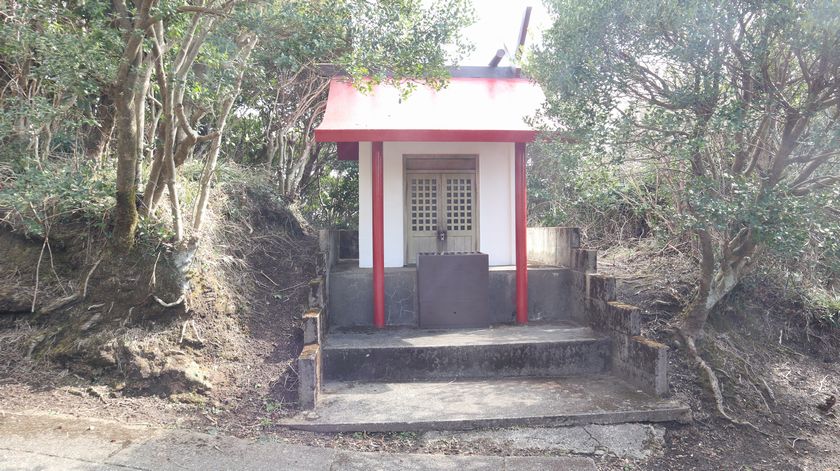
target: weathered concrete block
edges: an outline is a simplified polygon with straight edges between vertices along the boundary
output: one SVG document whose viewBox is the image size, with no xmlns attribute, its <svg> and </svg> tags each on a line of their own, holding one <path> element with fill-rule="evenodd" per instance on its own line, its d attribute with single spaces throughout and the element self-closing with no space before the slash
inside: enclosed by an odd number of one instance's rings
<svg viewBox="0 0 840 471">
<path fill-rule="evenodd" d="M 630 336 L 639 335 L 641 331 L 641 317 L 639 308 L 615 301 L 604 303 L 593 303 L 593 308 L 590 312 L 590 324 L 594 329 L 602 331 L 613 332 Z"/>
<path fill-rule="evenodd" d="M 373 289 L 371 269 L 354 267 L 348 268 L 342 265 L 329 273 L 329 317 L 330 327 L 370 327 L 373 323 Z M 386 268 L 385 273 L 385 320 L 387 326 L 418 326 L 418 319 L 416 301 L 416 270 L 407 268 Z"/>
<path fill-rule="evenodd" d="M 615 335 L 613 339 L 612 369 L 615 374 L 637 387 L 651 394 L 662 396 L 668 394 L 667 365 L 668 346 L 640 336 Z"/>
<path fill-rule="evenodd" d="M 575 300 L 584 296 L 572 293 L 576 273 L 566 268 L 546 267 L 533 267 L 528 269 L 529 277 L 529 319 L 536 321 L 567 320 L 573 319 L 585 323 L 584 309 L 581 302 Z M 372 270 L 358 267 L 349 268 L 342 265 L 330 272 L 328 279 L 329 287 L 328 307 L 329 327 L 371 327 L 373 310 L 372 279 Z M 418 326 L 418 317 L 416 303 L 416 271 L 411 268 L 386 268 L 385 273 L 385 304 L 386 326 Z M 507 267 L 491 267 L 489 275 L 489 314 L 491 323 L 504 323 L 513 322 L 515 317 L 515 270 Z"/>
<path fill-rule="evenodd" d="M 321 376 L 321 353 L 319 344 L 305 345 L 298 359 L 298 392 L 299 404 L 302 409 L 314 409 L 320 392 Z"/>
<path fill-rule="evenodd" d="M 528 227 L 526 233 L 527 256 L 529 263 L 554 266 L 571 267 L 571 251 L 580 247 L 580 233 L 578 228 L 562 227 Z"/>
<path fill-rule="evenodd" d="M 303 332 L 304 344 L 322 344 L 324 335 L 323 331 L 324 323 L 324 312 L 322 308 L 311 308 L 304 313 L 302 318 L 303 322 Z"/>
<path fill-rule="evenodd" d="M 569 270 L 570 278 L 569 306 L 570 318 L 582 324 L 587 324 L 589 319 L 587 311 L 586 288 L 586 274 L 578 271 Z"/>
<path fill-rule="evenodd" d="M 359 230 L 339 230 L 339 248 L 338 252 L 339 259 L 359 259 Z"/>
<path fill-rule="evenodd" d="M 501 272 L 495 272 L 491 271 L 489 278 L 489 299 L 488 304 L 490 311 L 491 323 L 507 323 L 515 321 L 516 307 L 515 272 L 509 273 L 507 271 Z M 529 295 L 530 293 L 530 283 L 529 285 Z"/>
<path fill-rule="evenodd" d="M 569 267 L 573 270 L 586 273 L 593 273 L 597 272 L 597 250 L 579 249 L 573 249 L 570 253 L 570 260 Z"/>
<path fill-rule="evenodd" d="M 589 300 L 595 300 L 607 302 L 616 300 L 616 285 L 615 278 L 598 274 L 587 274 L 587 280 L 586 295 Z"/>
<path fill-rule="evenodd" d="M 321 278 L 317 278 L 310 281 L 309 285 L 308 304 L 309 308 L 315 308 L 324 307 L 326 298 L 325 293 L 325 281 Z"/>
<path fill-rule="evenodd" d="M 328 269 L 334 266 L 339 259 L 339 232 L 334 230 L 326 229 L 321 229 L 319 232 L 319 248 L 324 257 L 325 268 Z"/>
<path fill-rule="evenodd" d="M 645 392 L 660 396 L 668 393 L 667 374 L 667 346 L 639 336 L 641 329 L 641 313 L 639 308 L 616 301 L 615 287 L 616 283 L 613 277 L 595 274 L 586 274 L 585 302 L 586 316 L 591 327 L 596 330 L 610 334 L 612 341 L 611 365 L 614 373 Z"/>
<path fill-rule="evenodd" d="M 528 269 L 528 309 L 530 321 L 549 321 L 574 319 L 574 307 L 571 301 L 572 280 L 573 272 L 565 268 L 543 267 L 533 267 Z M 516 309 L 516 279 L 515 270 L 511 269 L 502 270 L 491 268 L 489 280 L 489 303 L 491 323 L 505 323 L 514 321 Z"/>
<path fill-rule="evenodd" d="M 573 307 L 570 301 L 570 296 L 572 280 L 572 272 L 567 269 L 536 269 L 529 269 L 528 302 L 529 321 L 554 321 L 571 319 L 573 315 Z"/>
</svg>

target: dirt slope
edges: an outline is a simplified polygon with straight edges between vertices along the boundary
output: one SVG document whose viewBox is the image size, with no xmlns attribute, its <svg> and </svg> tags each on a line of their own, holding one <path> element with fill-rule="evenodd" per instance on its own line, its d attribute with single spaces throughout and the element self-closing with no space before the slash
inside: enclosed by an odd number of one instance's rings
<svg viewBox="0 0 840 471">
<path fill-rule="evenodd" d="M 39 327 L 20 316 L 15 322 L 6 317 L 0 330 L 0 410 L 45 410 L 140 423 L 175 426 L 254 437 L 267 435 L 292 442 L 359 450 L 483 454 L 552 454 L 538 449 L 522 451 L 503 446 L 460 443 L 430 446 L 417 434 L 316 434 L 287 431 L 272 424 L 295 407 L 293 359 L 302 345 L 299 318 L 306 301 L 306 287 L 317 267 L 316 240 L 273 220 L 271 213 L 254 213 L 248 220 L 251 243 L 224 249 L 239 270 L 220 270 L 215 277 L 206 275 L 191 319 L 202 339 L 199 343 L 178 344 L 183 322 L 173 322 L 155 334 L 184 351 L 219 378 L 207 394 L 174 396 L 137 395 L 121 388 L 112 376 L 85 376 L 61 365 L 25 358 L 15 346 Z M 689 260 L 675 253 L 654 252 L 640 247 L 607 251 L 600 258 L 601 271 L 618 276 L 619 297 L 645 309 L 644 333 L 672 346 L 670 373 L 672 394 L 692 407 L 696 421 L 690 425 L 667 425 L 664 449 L 643 460 L 619 459 L 608 454 L 596 457 L 601 469 L 673 469 L 682 470 L 765 469 L 840 470 L 840 411 L 835 407 L 825 413 L 818 408 L 831 395 L 840 396 L 839 333 L 818 320 L 795 297 L 795 290 L 776 285 L 772 279 L 751 278 L 713 319 L 703 346 L 705 357 L 718 371 L 730 414 L 753 424 L 758 429 L 734 425 L 716 417 L 710 397 L 667 329 L 690 294 L 693 284 Z M 219 292 L 219 277 L 228 277 L 225 286 L 236 286 L 244 298 Z M 190 326 L 185 337 L 195 339 Z"/>
<path fill-rule="evenodd" d="M 671 346 L 670 377 L 672 394 L 692 407 L 695 422 L 687 426 L 669 426 L 664 454 L 644 464 L 642 469 L 773 469 L 840 470 L 840 408 L 824 412 L 817 407 L 833 395 L 840 398 L 840 332 L 814 318 L 814 314 L 805 309 L 792 286 L 786 288 L 773 278 L 755 276 L 745 281 L 743 288 L 733 293 L 722 308 L 711 319 L 708 334 L 702 344 L 704 358 L 712 364 L 720 380 L 730 415 L 753 424 L 758 430 L 732 424 L 715 416 L 713 400 L 671 335 L 668 326 L 690 295 L 693 284 L 691 265 L 687 259 L 675 253 L 662 254 L 643 250 L 614 249 L 604 254 L 599 261 L 601 270 L 617 276 L 618 297 L 644 308 L 644 333 Z"/>
<path fill-rule="evenodd" d="M 165 275 L 180 272 L 166 268 L 178 255 L 166 246 L 125 259 L 114 259 L 93 249 L 89 255 L 80 244 L 53 245 L 54 259 L 41 259 L 39 295 L 47 303 L 79 287 L 90 272 L 87 296 L 81 301 L 49 314 L 22 312 L 0 314 L 0 408 L 7 410 L 56 410 L 158 424 L 188 424 L 217 425 L 241 434 L 264 418 L 289 413 L 296 406 L 296 374 L 292 365 L 302 346 L 300 318 L 306 307 L 310 280 L 315 278 L 318 259 L 316 238 L 305 233 L 290 213 L 266 193 L 244 193 L 236 218 L 219 214 L 216 227 L 199 248 L 183 279 L 167 284 Z M 0 259 L 0 273 L 6 274 L 5 286 L 12 286 L 30 302 L 42 240 L 29 240 L 0 227 L 0 237 L 15 243 L 3 245 L 16 256 Z M 179 282 L 187 282 L 184 301 L 167 308 L 160 305 L 179 299 Z M 79 243 L 100 246 L 104 241 L 87 241 L 81 237 Z M 49 278 L 43 273 L 53 264 L 56 272 Z"/>
</svg>

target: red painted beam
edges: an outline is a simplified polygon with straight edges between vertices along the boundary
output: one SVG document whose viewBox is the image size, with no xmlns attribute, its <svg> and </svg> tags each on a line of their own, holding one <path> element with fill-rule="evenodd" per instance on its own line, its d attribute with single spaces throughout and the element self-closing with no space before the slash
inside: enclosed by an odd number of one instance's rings
<svg viewBox="0 0 840 471">
<path fill-rule="evenodd" d="M 372 236 L 373 242 L 373 296 L 374 316 L 373 323 L 376 328 L 383 328 L 385 324 L 384 285 L 384 210 L 383 205 L 384 197 L 383 142 L 379 141 L 372 143 Z"/>
<path fill-rule="evenodd" d="M 534 142 L 537 132 L 536 130 L 462 130 L 440 129 L 329 129 L 318 128 L 315 132 L 315 137 L 318 142 L 333 142 L 374 141 L 378 140 L 387 141 L 414 142 Z"/>
<path fill-rule="evenodd" d="M 515 161 L 514 165 L 515 179 L 515 220 L 516 274 L 516 320 L 518 324 L 526 324 L 528 320 L 528 284 L 526 234 L 527 220 L 527 191 L 526 168 L 526 145 L 522 143 L 515 143 Z"/>
</svg>

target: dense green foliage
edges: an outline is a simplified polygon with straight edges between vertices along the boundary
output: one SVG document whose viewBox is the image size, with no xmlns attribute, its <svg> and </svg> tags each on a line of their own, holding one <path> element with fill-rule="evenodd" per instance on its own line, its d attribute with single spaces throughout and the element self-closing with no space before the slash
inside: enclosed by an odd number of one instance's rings
<svg viewBox="0 0 840 471">
<path fill-rule="evenodd" d="M 8 208 L 4 219 L 15 227 L 19 227 L 26 233 L 43 237 L 46 232 L 45 220 L 59 216 L 66 221 L 73 220 L 85 223 L 98 231 L 106 230 L 110 209 L 113 205 L 114 179 L 113 169 L 97 169 L 90 165 L 84 163 L 81 168 L 75 168 L 60 161 L 47 163 L 43 168 L 33 168 L 18 175 L 14 175 L 7 186 L 0 187 L 0 208 Z"/>
<path fill-rule="evenodd" d="M 27 166 L 56 152 L 70 154 L 83 148 L 89 130 L 97 125 L 94 111 L 101 96 L 114 77 L 119 49 L 119 38 L 108 24 L 107 5 L 96 2 L 57 2 L 38 0 L 23 2 L 6 2 L 2 8 L 4 17 L 0 31 L 0 120 L 0 161 L 10 161 L 22 166 Z"/>
<path fill-rule="evenodd" d="M 653 228 L 654 233 L 670 240 L 690 241 L 697 253 L 701 283 L 696 310 L 707 311 L 729 292 L 762 254 L 809 261 L 816 282 L 825 287 L 836 286 L 840 241 L 835 234 L 840 233 L 840 54 L 840 5 L 830 0 L 756 2 L 657 0 L 631 2 L 611 0 L 586 2 L 551 0 L 553 23 L 530 61 L 531 71 L 547 92 L 546 119 L 566 134 L 568 143 L 537 157 L 532 180 L 544 205 L 537 213 L 549 220 L 622 214 L 634 224 L 630 235 L 638 235 L 638 226 Z M 568 176 L 561 181 L 549 178 L 555 168 Z"/>
<path fill-rule="evenodd" d="M 358 166 L 356 162 L 338 161 L 332 161 L 330 167 L 318 181 L 318 185 L 313 187 L 305 199 L 307 205 L 304 209 L 305 213 L 311 215 L 312 222 L 320 227 L 347 229 L 357 229 L 359 210 L 358 202 L 359 190 L 359 183 Z"/>
<path fill-rule="evenodd" d="M 360 0 L 321 1 L 299 0 L 222 1 L 146 0 L 141 2 L 16 0 L 0 4 L 0 171 L 0 217 L 31 234 L 43 234 L 29 203 L 56 202 L 55 215 L 76 214 L 107 227 L 115 219 L 105 195 L 119 191 L 119 171 L 115 175 L 119 136 L 138 141 L 139 164 L 133 182 L 144 205 L 157 202 L 166 193 L 167 171 L 154 166 L 173 154 L 177 171 L 173 188 L 180 198 L 169 205 L 190 207 L 210 180 L 201 174 L 209 167 L 212 177 L 221 171 L 215 170 L 214 133 L 219 135 L 222 150 L 218 157 L 266 174 L 277 195 L 289 204 L 301 204 L 318 224 L 348 225 L 353 200 L 347 197 L 355 173 L 335 161 L 335 147 L 314 143 L 314 130 L 321 118 L 330 71 L 319 66 L 327 63 L 346 71 L 361 88 L 370 80 L 399 82 L 406 78 L 440 84 L 447 78 L 446 65 L 456 62 L 465 45 L 459 30 L 472 20 L 467 1 L 384 0 L 375 2 Z M 132 37 L 142 35 L 137 63 L 127 67 L 129 74 L 136 73 L 138 99 L 122 113 L 135 113 L 138 129 L 133 135 L 119 119 L 120 69 Z M 159 220 L 171 228 L 155 235 L 171 234 L 179 216 L 156 204 L 140 226 Z M 148 14 L 148 28 L 131 30 Z M 184 211 L 186 221 L 195 217 L 196 211 Z M 189 59 L 191 48 L 195 48 L 195 60 Z M 190 128 L 198 139 L 189 139 Z"/>
</svg>

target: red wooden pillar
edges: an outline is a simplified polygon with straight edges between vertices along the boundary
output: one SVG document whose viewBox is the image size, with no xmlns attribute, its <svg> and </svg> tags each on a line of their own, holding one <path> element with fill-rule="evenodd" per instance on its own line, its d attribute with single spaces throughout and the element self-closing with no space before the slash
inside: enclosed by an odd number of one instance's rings
<svg viewBox="0 0 840 471">
<path fill-rule="evenodd" d="M 383 328 L 385 324 L 384 283 L 384 199 L 383 142 L 372 142 L 372 218 L 373 262 L 373 298 L 374 316 L 373 323 L 376 328 Z"/>
<path fill-rule="evenodd" d="M 516 258 L 516 319 L 518 324 L 526 324 L 528 320 L 528 284 L 526 234 L 527 220 L 527 191 L 526 168 L 526 143 L 515 143 L 515 160 L 514 164 L 515 180 L 515 236 Z"/>
</svg>

